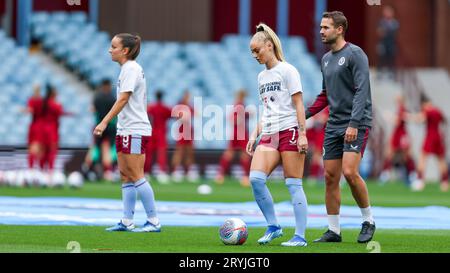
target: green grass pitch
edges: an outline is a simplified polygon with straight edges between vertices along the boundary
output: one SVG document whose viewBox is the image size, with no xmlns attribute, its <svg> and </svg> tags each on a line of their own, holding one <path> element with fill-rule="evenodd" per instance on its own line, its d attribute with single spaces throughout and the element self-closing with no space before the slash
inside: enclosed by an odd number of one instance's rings
<svg viewBox="0 0 450 273">
<path fill-rule="evenodd" d="M 219 227 L 182 227 L 164 226 L 161 233 L 136 234 L 132 233 L 109 233 L 104 231 L 104 227 L 76 226 L 14 226 L 0 225 L 0 252 L 71 252 L 69 242 L 74 241 L 78 242 L 82 253 L 127 252 L 180 253 L 321 253 L 367 253 L 373 251 L 379 251 L 383 253 L 413 253 L 417 252 L 440 253 L 450 251 L 450 230 L 398 230 L 378 229 L 374 238 L 374 245 L 358 244 L 356 240 L 359 230 L 353 229 L 342 229 L 343 242 L 338 244 L 319 244 L 311 242 L 323 233 L 324 229 L 307 229 L 308 248 L 288 248 L 280 246 L 281 242 L 290 238 L 294 233 L 294 228 L 284 228 L 284 237 L 276 239 L 270 245 L 260 246 L 255 242 L 264 232 L 264 228 L 250 227 L 248 240 L 243 246 L 225 246 L 220 240 L 218 234 Z M 210 183 L 213 188 L 213 193 L 209 195 L 200 195 L 195 191 L 199 184 L 189 183 L 162 185 L 155 183 L 153 185 L 157 200 L 172 201 L 235 202 L 253 201 L 251 189 L 241 187 L 236 180 L 228 180 L 221 186 Z M 436 184 L 428 185 L 424 192 L 412 192 L 400 183 L 391 183 L 381 186 L 369 180 L 368 185 L 372 206 L 427 206 L 431 205 L 450 206 L 450 193 L 441 193 Z M 86 183 L 82 189 L 56 189 L 16 188 L 0 187 L 0 195 L 24 197 L 39 196 L 67 196 L 121 199 L 121 194 L 119 184 L 100 182 L 98 183 Z M 310 204 L 323 204 L 324 192 L 324 185 L 305 182 L 305 190 Z M 268 183 L 275 202 L 289 200 L 289 194 L 284 184 L 276 181 Z M 356 205 L 347 186 L 342 187 L 342 205 Z"/>
<path fill-rule="evenodd" d="M 342 230 L 343 242 L 326 244 L 312 243 L 312 240 L 320 236 L 324 230 L 312 229 L 307 229 L 307 240 L 311 243 L 306 247 L 290 248 L 279 246 L 282 241 L 293 236 L 294 228 L 284 228 L 285 235 L 272 241 L 269 245 L 260 246 L 255 242 L 264 232 L 265 228 L 249 228 L 249 236 L 247 242 L 240 246 L 226 246 L 219 240 L 218 227 L 163 227 L 162 233 L 148 233 L 142 234 L 126 232 L 118 233 L 105 232 L 103 227 L 67 226 L 0 226 L 0 252 L 69 252 L 73 249 L 67 244 L 72 241 L 79 242 L 81 253 L 129 252 L 176 253 L 310 253 L 368 253 L 375 250 L 365 244 L 358 244 L 356 240 L 359 230 L 346 229 Z M 450 230 L 433 231 L 419 230 L 380 230 L 376 232 L 374 239 L 379 246 L 378 250 L 383 253 L 448 252 L 450 244 Z"/>
</svg>

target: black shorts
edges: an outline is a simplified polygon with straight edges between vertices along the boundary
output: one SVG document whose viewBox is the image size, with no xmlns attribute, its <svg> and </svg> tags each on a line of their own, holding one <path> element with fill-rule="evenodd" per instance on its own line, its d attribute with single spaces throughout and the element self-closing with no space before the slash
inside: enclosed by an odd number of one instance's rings
<svg viewBox="0 0 450 273">
<path fill-rule="evenodd" d="M 361 157 L 363 156 L 366 146 L 369 134 L 370 128 L 359 128 L 358 130 L 357 139 L 354 141 L 349 143 L 344 141 L 345 134 L 347 129 L 347 127 L 343 128 L 326 128 L 325 133 L 325 137 L 323 147 L 323 159 L 326 160 L 341 159 L 344 152 L 350 152 L 361 153 Z"/>
</svg>

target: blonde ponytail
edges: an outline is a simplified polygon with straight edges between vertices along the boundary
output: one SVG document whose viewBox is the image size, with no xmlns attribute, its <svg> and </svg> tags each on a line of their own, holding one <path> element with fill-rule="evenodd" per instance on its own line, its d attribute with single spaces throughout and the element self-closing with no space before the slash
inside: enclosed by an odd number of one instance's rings
<svg viewBox="0 0 450 273">
<path fill-rule="evenodd" d="M 267 41 L 267 40 L 271 41 L 274 46 L 274 53 L 276 57 L 279 61 L 285 61 L 285 60 L 280 39 L 279 38 L 276 34 L 270 27 L 263 23 L 261 23 L 256 26 L 256 32 L 255 36 L 259 34 L 257 33 L 261 33 L 263 34 L 265 39 L 263 40 Z"/>
</svg>

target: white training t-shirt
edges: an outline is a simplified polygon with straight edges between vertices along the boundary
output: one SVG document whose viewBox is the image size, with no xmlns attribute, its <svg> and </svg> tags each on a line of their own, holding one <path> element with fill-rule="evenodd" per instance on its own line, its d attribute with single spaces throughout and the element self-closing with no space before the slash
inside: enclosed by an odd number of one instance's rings
<svg viewBox="0 0 450 273">
<path fill-rule="evenodd" d="M 293 127 L 298 126 L 297 114 L 291 98 L 292 95 L 299 92 L 303 92 L 299 73 L 295 67 L 286 62 L 279 62 L 276 66 L 270 69 L 266 69 L 259 73 L 258 78 L 258 82 L 260 98 L 264 107 L 263 115 L 261 119 L 262 127 L 262 134 L 266 135 L 276 133 Z"/>
<path fill-rule="evenodd" d="M 146 82 L 142 67 L 135 61 L 130 60 L 122 65 L 117 86 L 117 99 L 121 92 L 132 92 L 128 102 L 118 115 L 117 130 L 117 135 L 135 135 L 150 136 L 152 132 L 152 128 L 147 113 L 147 97 Z"/>
</svg>

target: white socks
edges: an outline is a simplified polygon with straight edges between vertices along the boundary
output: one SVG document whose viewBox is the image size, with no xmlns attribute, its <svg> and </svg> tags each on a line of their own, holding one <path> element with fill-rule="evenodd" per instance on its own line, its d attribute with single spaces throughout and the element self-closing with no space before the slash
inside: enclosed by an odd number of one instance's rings
<svg viewBox="0 0 450 273">
<path fill-rule="evenodd" d="M 363 220 L 363 222 L 367 221 L 371 224 L 374 224 L 374 221 L 373 216 L 371 211 L 371 207 L 370 206 L 366 208 L 360 208 Z"/>
<path fill-rule="evenodd" d="M 151 224 L 155 225 L 155 226 L 159 224 L 159 219 L 156 217 L 150 217 L 152 218 L 147 218 L 147 219 Z"/>
<path fill-rule="evenodd" d="M 159 218 L 155 217 L 150 217 L 152 218 L 147 218 L 147 219 L 151 224 L 155 225 L 155 226 L 159 224 Z M 133 220 L 131 219 L 122 218 L 122 223 L 126 226 L 131 226 L 129 225 L 133 224 Z"/>
<path fill-rule="evenodd" d="M 340 233 L 339 214 L 337 215 L 327 215 L 328 217 L 328 222 L 329 224 L 328 229 L 334 232 L 339 235 Z"/>
<path fill-rule="evenodd" d="M 327 215 L 328 219 L 328 229 L 336 233 L 336 234 L 340 234 L 340 226 L 339 219 L 340 215 L 336 215 Z M 363 222 L 367 221 L 371 224 L 374 224 L 374 221 L 370 206 L 366 208 L 360 208 L 363 220 Z"/>
<path fill-rule="evenodd" d="M 122 218 L 122 220 L 121 220 L 124 225 L 127 226 L 131 226 L 129 225 L 133 224 L 133 220 L 131 219 Z"/>
</svg>

